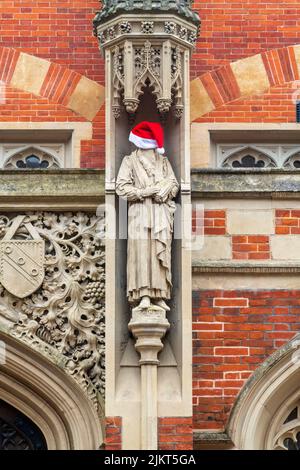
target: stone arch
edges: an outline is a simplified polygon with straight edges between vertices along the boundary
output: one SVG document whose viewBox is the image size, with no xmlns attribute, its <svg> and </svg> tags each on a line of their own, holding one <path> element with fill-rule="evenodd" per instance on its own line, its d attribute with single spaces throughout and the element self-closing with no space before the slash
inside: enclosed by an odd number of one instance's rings
<svg viewBox="0 0 300 470">
<path fill-rule="evenodd" d="M 296 399 L 300 397 L 300 335 L 298 335 L 277 351 L 271 356 L 259 367 L 245 384 L 238 397 L 230 416 L 227 427 L 227 431 L 236 448 L 243 450 L 269 450 L 273 448 L 273 439 L 276 433 L 277 426 L 284 410 L 288 410 L 288 403 L 294 403 Z"/>
<path fill-rule="evenodd" d="M 47 162 L 48 166 L 45 168 L 58 168 L 62 167 L 62 163 L 57 157 L 54 151 L 49 148 L 46 149 L 42 146 L 37 144 L 33 145 L 29 144 L 22 147 L 9 151 L 3 163 L 3 169 L 11 169 L 18 168 L 17 164 L 18 160 L 23 161 L 25 167 L 26 158 L 32 154 L 38 158 L 42 163 L 42 161 Z"/>
<path fill-rule="evenodd" d="M 282 85 L 300 79 L 300 44 L 279 49 L 274 49 L 252 56 L 244 58 L 221 67 L 217 69 L 202 75 L 191 82 L 191 120 L 193 121 L 222 106 L 239 99 L 262 94 L 267 91 L 270 87 Z"/>
<path fill-rule="evenodd" d="M 20 51 L 16 49 L 4 47 L 0 47 L 0 82 L 15 89 L 36 95 L 40 97 L 47 98 L 50 102 L 61 105 L 83 117 L 89 121 L 93 121 L 103 104 L 105 96 L 104 87 L 96 82 L 72 70 L 50 61 Z"/>
<path fill-rule="evenodd" d="M 35 423 L 44 435 L 49 450 L 97 450 L 103 442 L 102 434 L 101 421 L 90 399 L 85 395 L 83 391 L 63 369 L 64 359 L 57 356 L 52 361 L 43 354 L 38 352 L 6 333 L 0 331 L 0 340 L 5 346 L 5 354 L 2 354 L 0 369 L 0 391 L 1 399 L 19 410 Z"/>
</svg>

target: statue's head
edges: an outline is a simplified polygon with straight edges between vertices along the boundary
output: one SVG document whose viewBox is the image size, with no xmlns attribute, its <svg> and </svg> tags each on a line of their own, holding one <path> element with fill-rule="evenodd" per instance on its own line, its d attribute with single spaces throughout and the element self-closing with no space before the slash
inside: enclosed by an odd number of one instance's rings
<svg viewBox="0 0 300 470">
<path fill-rule="evenodd" d="M 162 155 L 165 153 L 164 144 L 164 132 L 162 127 L 160 123 L 154 122 L 143 121 L 135 126 L 132 130 L 129 136 L 129 141 L 135 144 L 138 148 L 146 150 L 149 149 L 156 149 L 157 152 Z"/>
</svg>

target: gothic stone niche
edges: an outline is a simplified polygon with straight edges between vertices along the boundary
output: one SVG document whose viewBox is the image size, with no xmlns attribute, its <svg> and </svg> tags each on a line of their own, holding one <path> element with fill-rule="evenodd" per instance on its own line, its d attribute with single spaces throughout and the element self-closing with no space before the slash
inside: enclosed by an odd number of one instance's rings
<svg viewBox="0 0 300 470">
<path fill-rule="evenodd" d="M 102 10 L 96 15 L 94 22 L 95 35 L 98 37 L 100 48 L 106 51 L 112 64 L 112 107 L 115 119 L 120 117 L 124 105 L 128 114 L 135 114 L 140 104 L 140 97 L 144 93 L 144 89 L 148 87 L 155 98 L 158 111 L 163 115 L 169 112 L 172 107 L 176 117 L 181 119 L 184 108 L 184 101 L 183 82 L 188 78 L 184 76 L 184 54 L 194 48 L 199 32 L 200 20 L 197 12 L 192 10 L 190 1 L 152 1 L 139 2 L 131 1 L 117 2 L 108 0 L 103 2 Z"/>
<path fill-rule="evenodd" d="M 66 371 L 81 385 L 97 407 L 99 394 L 104 396 L 104 305 L 105 283 L 104 254 L 104 219 L 85 213 L 63 213 L 40 212 L 24 214 L 24 223 L 20 224 L 14 236 L 16 240 L 30 240 L 31 236 L 26 227 L 32 225 L 34 230 L 44 242 L 45 250 L 44 266 L 45 276 L 42 285 L 32 294 L 23 299 L 17 298 L 0 285 L 0 323 L 9 325 L 12 335 L 29 344 L 32 348 L 45 350 L 55 359 L 57 352 L 64 356 L 66 363 Z M 3 239 L 18 216 L 0 215 L 0 244 Z"/>
</svg>

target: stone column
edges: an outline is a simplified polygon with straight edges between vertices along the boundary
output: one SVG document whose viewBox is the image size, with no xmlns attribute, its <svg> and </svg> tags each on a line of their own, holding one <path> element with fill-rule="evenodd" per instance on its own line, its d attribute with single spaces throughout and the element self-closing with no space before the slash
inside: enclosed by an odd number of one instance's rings
<svg viewBox="0 0 300 470">
<path fill-rule="evenodd" d="M 121 417 L 123 449 L 155 449 L 157 445 L 156 417 L 192 417 L 192 354 L 191 255 L 189 241 L 191 230 L 190 132 L 190 58 L 198 36 L 200 21 L 198 14 L 191 8 L 192 1 L 152 0 L 103 0 L 101 9 L 94 19 L 94 29 L 105 60 L 106 74 L 106 192 L 107 217 L 106 224 L 108 237 L 106 244 L 106 351 L 106 415 Z M 126 220 L 120 218 L 120 203 L 115 192 L 115 183 L 122 159 L 133 151 L 128 139 L 132 127 L 143 120 L 161 122 L 164 126 L 166 155 L 170 160 L 177 179 L 180 183 L 180 192 L 177 198 L 178 209 L 176 213 L 175 234 L 172 252 L 173 288 L 168 317 L 171 327 L 164 340 L 165 347 L 161 352 L 161 364 L 157 359 L 157 354 L 163 347 L 162 339 L 168 328 L 165 312 L 132 312 L 126 298 L 126 262 L 127 242 L 125 238 Z M 129 334 L 128 325 L 137 342 L 135 346 Z"/>
<path fill-rule="evenodd" d="M 163 348 L 162 340 L 170 326 L 169 322 L 166 318 L 166 311 L 160 308 L 153 309 L 153 307 L 146 310 L 133 309 L 132 314 L 132 318 L 129 324 L 129 329 L 137 340 L 135 346 L 141 357 L 139 363 L 141 367 L 141 394 L 142 398 L 141 405 L 141 450 L 157 450 L 158 446 L 158 442 L 157 429 L 158 425 L 157 418 L 158 413 L 157 398 L 157 370 L 159 363 L 158 354 Z"/>
</svg>

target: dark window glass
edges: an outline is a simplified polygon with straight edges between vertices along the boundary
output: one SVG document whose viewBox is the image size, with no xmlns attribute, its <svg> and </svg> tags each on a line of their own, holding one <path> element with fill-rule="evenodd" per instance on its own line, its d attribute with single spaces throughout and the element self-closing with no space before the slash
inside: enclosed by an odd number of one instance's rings
<svg viewBox="0 0 300 470">
<path fill-rule="evenodd" d="M 40 161 L 42 160 L 40 158 L 33 154 L 26 157 L 25 162 L 23 160 L 19 160 L 16 162 L 16 166 L 21 169 L 24 168 L 35 169 L 44 168 L 48 168 L 49 166 L 49 162 L 45 160 Z"/>
<path fill-rule="evenodd" d="M 256 161 L 254 157 L 250 155 L 246 155 L 239 161 L 237 160 L 233 161 L 232 166 L 235 168 L 261 168 L 265 167 L 265 162 L 262 160 L 260 160 Z"/>
</svg>

